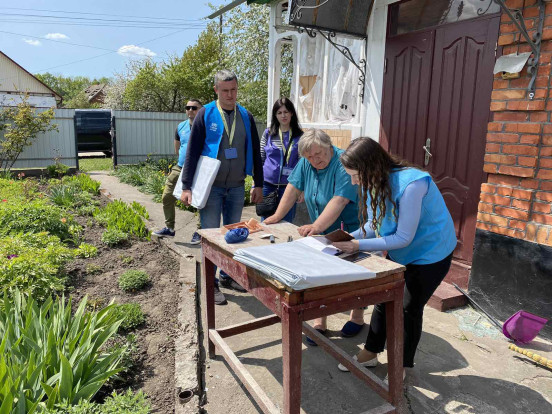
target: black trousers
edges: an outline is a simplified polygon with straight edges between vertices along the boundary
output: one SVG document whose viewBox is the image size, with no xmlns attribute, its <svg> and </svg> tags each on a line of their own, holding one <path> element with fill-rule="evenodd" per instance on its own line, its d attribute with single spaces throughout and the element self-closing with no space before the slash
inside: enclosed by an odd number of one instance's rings
<svg viewBox="0 0 552 414">
<path fill-rule="evenodd" d="M 448 257 L 436 263 L 424 265 L 416 265 L 412 264 L 406 265 L 406 270 L 404 274 L 405 282 L 403 306 L 404 318 L 404 346 L 403 367 L 413 367 L 416 350 L 422 333 L 423 313 L 424 307 L 434 292 L 445 277 L 450 268 L 452 257 L 452 252 Z M 386 319 L 385 304 L 376 304 L 374 308 L 371 318 L 365 349 L 374 353 L 379 353 L 384 350 L 386 339 Z"/>
</svg>

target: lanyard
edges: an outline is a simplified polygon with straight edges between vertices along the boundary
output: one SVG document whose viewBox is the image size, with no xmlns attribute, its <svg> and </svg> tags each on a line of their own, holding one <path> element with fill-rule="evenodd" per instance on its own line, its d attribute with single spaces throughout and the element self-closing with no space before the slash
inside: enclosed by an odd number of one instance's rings
<svg viewBox="0 0 552 414">
<path fill-rule="evenodd" d="M 223 122 L 224 128 L 228 136 L 229 140 L 229 144 L 230 148 L 232 146 L 235 130 L 237 114 L 236 111 L 236 105 L 234 108 L 234 117 L 231 130 L 229 132 L 228 125 L 226 119 L 225 114 L 220 105 L 219 101 L 217 99 L 216 103 Z"/>
<path fill-rule="evenodd" d="M 290 162 L 289 161 L 291 154 L 290 148 L 292 144 L 291 129 L 289 132 L 288 140 L 288 144 L 287 149 L 285 146 L 285 145 L 282 132 L 279 128 L 279 135 L 282 145 L 282 147 L 286 149 L 286 152 L 285 150 L 285 154 L 287 154 L 285 165 L 286 165 Z"/>
</svg>

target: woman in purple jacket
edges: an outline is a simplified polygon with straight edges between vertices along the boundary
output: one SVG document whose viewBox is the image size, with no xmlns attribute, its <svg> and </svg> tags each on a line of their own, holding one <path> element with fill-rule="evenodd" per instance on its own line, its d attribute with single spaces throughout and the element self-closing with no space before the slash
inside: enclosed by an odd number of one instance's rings
<svg viewBox="0 0 552 414">
<path fill-rule="evenodd" d="M 276 190 L 278 191 L 278 203 L 281 198 L 288 182 L 288 177 L 298 162 L 299 161 L 298 142 L 303 133 L 298 121 L 297 114 L 294 105 L 288 98 L 282 97 L 274 103 L 272 111 L 272 118 L 270 127 L 266 129 L 263 134 L 260 142 L 264 181 L 263 186 L 263 196 L 267 196 L 270 193 Z M 295 215 L 296 208 L 294 205 L 283 219 L 291 223 Z"/>
</svg>

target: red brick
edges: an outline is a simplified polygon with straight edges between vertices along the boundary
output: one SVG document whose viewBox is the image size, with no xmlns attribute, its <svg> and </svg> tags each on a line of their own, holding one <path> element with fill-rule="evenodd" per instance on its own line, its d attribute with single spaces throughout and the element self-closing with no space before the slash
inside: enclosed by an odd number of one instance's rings
<svg viewBox="0 0 552 414">
<path fill-rule="evenodd" d="M 528 223 L 526 229 L 526 239 L 532 241 L 534 241 L 536 236 L 537 230 L 537 226 L 533 223 Z"/>
<path fill-rule="evenodd" d="M 485 148 L 485 152 L 488 153 L 496 153 L 500 152 L 500 148 L 501 148 L 500 144 L 488 143 L 487 143 Z"/>
<path fill-rule="evenodd" d="M 533 122 L 547 122 L 549 117 L 549 113 L 547 112 L 534 112 L 530 114 L 530 121 Z M 538 101 L 543 103 L 543 110 L 544 108 L 544 101 Z"/>
<path fill-rule="evenodd" d="M 525 99 L 527 91 L 523 89 L 509 89 L 505 90 L 496 90 L 492 92 L 491 97 L 492 100 L 504 100 L 521 99 Z"/>
<path fill-rule="evenodd" d="M 544 65 L 538 67 L 537 76 L 549 76 L 551 68 L 550 65 Z M 540 94 L 535 93 L 535 98 L 536 98 L 541 95 Z M 542 96 L 544 97 L 545 95 L 544 93 Z"/>
<path fill-rule="evenodd" d="M 524 145 L 503 145 L 502 148 L 502 153 L 507 154 L 529 155 L 536 156 L 538 153 L 538 147 L 534 146 Z"/>
<path fill-rule="evenodd" d="M 524 113 L 515 111 L 513 112 L 494 112 L 493 115 L 493 121 L 497 121 L 522 122 L 527 120 L 528 119 L 528 115 Z"/>
<path fill-rule="evenodd" d="M 548 123 L 550 124 L 544 124 L 543 127 L 543 133 L 546 134 L 552 134 L 552 124 Z"/>
<path fill-rule="evenodd" d="M 495 79 L 493 82 L 493 89 L 504 89 L 508 88 L 509 84 L 509 81 L 507 80 L 499 79 Z"/>
<path fill-rule="evenodd" d="M 480 198 L 482 202 L 493 204 L 504 206 L 508 206 L 512 203 L 512 199 L 507 197 L 503 197 L 496 195 L 485 194 L 483 193 Z"/>
<path fill-rule="evenodd" d="M 551 225 L 552 225 L 552 215 L 548 214 L 543 214 L 545 215 L 539 214 L 533 214 L 532 219 L 533 221 L 544 224 Z"/>
<path fill-rule="evenodd" d="M 510 33 L 517 32 L 517 27 L 512 23 L 501 23 L 500 26 L 499 31 L 500 29 L 500 33 Z"/>
<path fill-rule="evenodd" d="M 523 100 L 512 100 L 507 102 L 506 109 L 514 111 L 543 111 L 545 108 L 545 100 L 535 100 L 531 101 Z"/>
<path fill-rule="evenodd" d="M 548 181 L 540 181 L 540 190 L 547 191 L 552 191 L 552 182 Z"/>
<path fill-rule="evenodd" d="M 529 216 L 529 212 L 527 211 L 521 210 L 517 210 L 512 208 L 497 206 L 494 209 L 496 214 L 498 214 L 502 216 L 509 217 L 520 220 L 527 220 Z"/>
<path fill-rule="evenodd" d="M 489 122 L 488 125 L 487 130 L 490 131 L 502 131 L 503 125 L 505 124 L 501 123 L 495 122 Z"/>
<path fill-rule="evenodd" d="M 531 179 L 522 179 L 520 185 L 521 187 L 526 188 L 533 189 L 537 189 L 539 184 L 539 181 Z"/>
<path fill-rule="evenodd" d="M 513 197 L 519 199 L 527 200 L 531 200 L 533 192 L 534 191 L 518 189 L 513 189 L 511 195 Z"/>
<path fill-rule="evenodd" d="M 496 186 L 487 183 L 483 183 L 482 185 L 481 183 L 481 192 L 489 194 L 494 194 L 496 189 Z"/>
<path fill-rule="evenodd" d="M 523 144 L 529 144 L 536 145 L 539 143 L 540 137 L 539 135 L 527 135 L 525 134 L 520 137 L 520 141 L 519 142 Z"/>
<path fill-rule="evenodd" d="M 530 201 L 524 200 L 513 199 L 512 203 L 512 207 L 518 208 L 520 209 L 529 211 L 530 209 L 531 204 Z"/>
<path fill-rule="evenodd" d="M 552 147 L 550 146 L 546 146 L 548 147 L 541 147 L 540 156 L 543 157 L 548 156 L 552 156 Z M 490 145 L 489 143 L 488 145 Z M 494 143 L 493 145 L 495 145 Z"/>
<path fill-rule="evenodd" d="M 549 203 L 545 203 L 535 202 L 533 205 L 533 212 L 537 212 L 546 214 L 550 214 L 551 212 L 551 204 Z"/>
<path fill-rule="evenodd" d="M 549 229 L 545 227 L 540 227 L 538 230 L 537 236 L 536 239 L 537 243 L 542 244 L 548 244 L 549 238 L 550 240 Z"/>
<path fill-rule="evenodd" d="M 535 91 L 535 93 L 533 99 L 535 99 L 537 100 L 546 98 L 548 94 L 548 90 L 545 88 L 537 88 Z M 548 71 L 547 77 L 550 73 L 550 65 L 549 63 L 546 67 Z M 539 71 L 544 67 L 546 66 L 540 66 L 539 69 Z"/>
<path fill-rule="evenodd" d="M 516 162 L 516 157 L 512 155 L 490 154 L 486 154 L 484 158 L 484 161 L 490 163 L 496 163 L 508 165 L 514 165 Z"/>
<path fill-rule="evenodd" d="M 489 173 L 496 173 L 498 172 L 498 168 L 496 164 L 489 164 L 485 163 L 483 167 L 483 171 Z"/>
<path fill-rule="evenodd" d="M 497 233 L 511 237 L 516 237 L 521 238 L 523 235 L 523 233 L 517 230 L 501 227 L 496 226 L 495 228 L 494 226 L 493 232 Z"/>
<path fill-rule="evenodd" d="M 503 174 L 510 175 L 518 177 L 533 177 L 534 173 L 534 169 L 532 168 L 516 167 L 510 166 L 500 165 L 498 169 L 499 174 Z"/>
<path fill-rule="evenodd" d="M 479 229 L 488 231 L 492 231 L 492 225 L 482 222 L 477 222 L 476 227 Z"/>
<path fill-rule="evenodd" d="M 478 206 L 478 211 L 484 213 L 491 213 L 493 212 L 493 208 L 492 204 L 488 204 L 480 202 Z"/>
<path fill-rule="evenodd" d="M 509 220 L 509 224 L 508 222 L 509 227 L 514 228 L 518 230 L 525 231 L 527 224 L 527 223 L 523 221 L 513 220 Z"/>
<path fill-rule="evenodd" d="M 496 193 L 502 196 L 511 197 L 514 190 L 512 187 L 501 186 L 497 186 L 496 189 Z"/>
<path fill-rule="evenodd" d="M 549 135 L 545 134 L 543 135 L 542 136 L 542 144 L 546 146 L 552 146 L 552 135 Z"/>
<path fill-rule="evenodd" d="M 552 168 L 552 159 L 549 159 L 541 158 L 539 164 L 540 168 Z"/>
<path fill-rule="evenodd" d="M 510 176 L 506 176 L 497 174 L 493 174 L 488 177 L 488 182 L 492 184 L 496 184 L 508 186 L 518 186 L 520 182 L 519 178 L 512 177 Z"/>
<path fill-rule="evenodd" d="M 490 111 L 494 111 L 492 112 L 498 111 L 502 111 L 506 110 L 507 106 L 507 103 L 504 101 L 492 101 L 490 105 Z"/>
<path fill-rule="evenodd" d="M 542 179 L 548 180 L 552 180 L 552 170 L 540 169 L 537 175 L 537 178 Z"/>
<path fill-rule="evenodd" d="M 537 134 L 541 132 L 541 124 L 539 123 L 512 123 L 510 124 L 506 124 L 505 127 L 505 131 L 508 132 L 518 132 L 530 134 Z"/>
<path fill-rule="evenodd" d="M 499 36 L 498 43 L 499 46 L 511 44 L 513 43 L 515 38 L 513 34 L 509 34 L 507 35 L 503 35 Z"/>
<path fill-rule="evenodd" d="M 517 158 L 517 165 L 528 167 L 536 167 L 537 163 L 537 158 L 535 157 L 524 157 L 520 156 L 518 157 Z"/>
<path fill-rule="evenodd" d="M 496 215 L 483 213 L 478 213 L 477 218 L 478 220 L 496 225 L 498 225 L 507 226 L 508 220 L 507 218 Z"/>
<path fill-rule="evenodd" d="M 548 202 L 552 202 L 552 193 L 550 192 L 538 191 L 536 194 L 535 198 L 539 200 Z"/>
<path fill-rule="evenodd" d="M 506 133 L 488 133 L 487 136 L 487 142 L 514 143 L 519 142 L 519 140 L 520 136 L 518 134 Z"/>
</svg>

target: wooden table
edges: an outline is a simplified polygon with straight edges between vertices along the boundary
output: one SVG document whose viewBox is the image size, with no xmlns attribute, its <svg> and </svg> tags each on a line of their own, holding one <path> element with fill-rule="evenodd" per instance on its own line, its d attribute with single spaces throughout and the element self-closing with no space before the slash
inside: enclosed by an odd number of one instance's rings
<svg viewBox="0 0 552 414">
<path fill-rule="evenodd" d="M 259 239 L 266 231 L 251 234 L 245 242 L 237 244 L 227 244 L 224 239 L 224 232 L 219 229 L 204 229 L 198 231 L 201 236 L 203 267 L 202 285 L 205 296 L 210 358 L 215 356 L 216 347 L 265 413 L 277 414 L 281 412 L 267 396 L 229 347 L 224 338 L 272 325 L 278 323 L 282 325 L 283 380 L 284 414 L 299 414 L 301 401 L 301 371 L 302 331 L 312 339 L 325 351 L 334 357 L 388 402 L 370 412 L 375 413 L 395 413 L 403 403 L 403 309 L 404 267 L 381 257 L 372 256 L 357 263 L 376 272 L 376 278 L 367 280 L 319 287 L 296 291 L 233 259 L 233 254 L 237 249 L 270 244 L 268 239 Z M 377 303 L 385 303 L 386 310 L 388 373 L 389 386 L 368 370 L 360 365 L 323 335 L 304 322 L 319 317 L 330 315 Z M 214 281 L 216 266 L 224 270 L 274 314 L 236 325 L 215 329 Z M 290 235 L 295 239 L 299 238 L 297 227 L 288 222 L 263 227 L 276 236 L 276 242 L 287 242 Z"/>
</svg>

